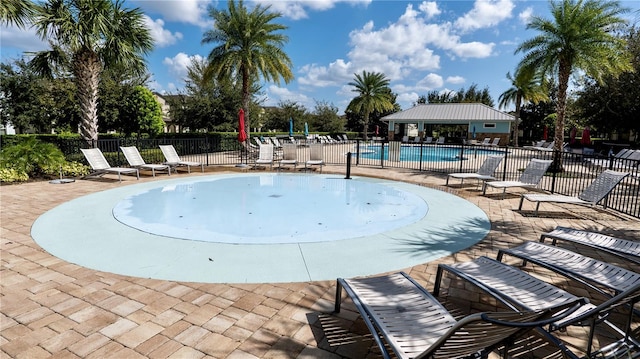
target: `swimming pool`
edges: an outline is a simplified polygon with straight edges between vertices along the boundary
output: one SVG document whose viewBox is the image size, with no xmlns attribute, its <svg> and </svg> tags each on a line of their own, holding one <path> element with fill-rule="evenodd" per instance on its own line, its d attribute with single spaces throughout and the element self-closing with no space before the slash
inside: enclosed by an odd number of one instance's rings
<svg viewBox="0 0 640 359">
<path fill-rule="evenodd" d="M 464 147 L 464 152 L 461 153 L 463 147 L 459 146 L 433 145 L 423 145 L 425 146 L 407 144 L 400 146 L 399 161 L 421 161 L 425 162 L 446 161 L 458 161 L 466 159 L 466 156 L 473 155 L 503 155 L 505 151 L 474 147 Z M 380 159 L 381 145 L 367 145 L 360 148 L 360 157 L 367 159 Z M 384 145 L 384 160 L 389 160 L 389 145 Z"/>
<path fill-rule="evenodd" d="M 65 203 L 43 214 L 33 223 L 31 235 L 42 248 L 53 255 L 72 263 L 97 270 L 136 277 L 192 282 L 219 283 L 257 283 L 302 282 L 368 275 L 402 269 L 431 261 L 469 247 L 484 238 L 491 227 L 485 213 L 472 203 L 448 193 L 407 183 L 364 177 L 344 178 L 338 175 L 260 173 L 256 174 L 224 174 L 174 178 L 130 185 L 91 194 Z"/>
</svg>

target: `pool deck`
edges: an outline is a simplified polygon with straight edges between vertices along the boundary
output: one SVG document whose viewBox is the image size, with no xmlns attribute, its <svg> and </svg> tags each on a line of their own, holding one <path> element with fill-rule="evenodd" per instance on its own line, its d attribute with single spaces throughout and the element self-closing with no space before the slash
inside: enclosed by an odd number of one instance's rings
<svg viewBox="0 0 640 359">
<path fill-rule="evenodd" d="M 380 353 L 350 301 L 346 299 L 339 315 L 332 314 L 335 292 L 335 281 L 264 284 L 214 284 L 168 281 L 130 277 L 92 270 L 53 257 L 38 246 L 30 236 L 31 226 L 40 215 L 62 203 L 87 194 L 136 183 L 166 179 L 164 174 L 152 179 L 150 174 L 143 173 L 139 182 L 126 175 L 119 184 L 116 176 L 107 175 L 102 180 L 81 180 L 68 184 L 53 184 L 38 182 L 0 187 L 0 258 L 2 265 L 0 276 L 0 357 L 23 358 L 303 358 L 378 358 Z M 541 234 L 559 225 L 601 232 L 640 241 L 640 221 L 604 209 L 564 205 L 542 204 L 540 217 L 531 216 L 528 211 L 516 212 L 519 196 L 507 193 L 504 199 L 498 195 L 481 196 L 473 181 L 461 188 L 454 179 L 452 187 L 444 188 L 444 176 L 401 170 L 352 167 L 352 175 L 377 177 L 414 183 L 445 190 L 468 200 L 486 212 L 492 222 L 490 231 L 485 239 L 470 248 L 435 261 L 403 269 L 429 290 L 433 289 L 437 264 L 465 261 L 484 255 L 495 258 L 499 249 L 517 245 L 526 240 L 537 240 Z M 496 303 L 451 279 L 445 287 L 449 289 L 442 299 L 451 310 L 460 315 L 477 310 L 496 310 Z M 559 286 L 567 286 L 565 279 L 528 265 L 527 270 Z M 571 328 L 566 334 L 567 340 L 579 347 L 587 339 L 584 328 Z M 520 357 L 537 358 L 551 349 L 544 345 L 535 351 L 526 353 Z M 208 168 L 206 174 L 239 171 L 234 168 Z M 344 173 L 344 167 L 325 166 L 324 173 Z M 199 176 L 203 174 L 182 172 L 176 176 Z M 634 323 L 635 334 L 640 334 L 640 323 Z M 580 287 L 572 286 L 573 291 L 581 291 Z M 533 337 L 529 345 L 536 345 Z"/>
</svg>

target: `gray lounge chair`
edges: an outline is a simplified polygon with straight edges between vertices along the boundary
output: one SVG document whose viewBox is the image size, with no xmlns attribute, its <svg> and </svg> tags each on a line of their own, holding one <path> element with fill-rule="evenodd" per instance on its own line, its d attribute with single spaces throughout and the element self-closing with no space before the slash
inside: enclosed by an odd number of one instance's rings
<svg viewBox="0 0 640 359">
<path fill-rule="evenodd" d="M 159 145 L 160 148 L 166 160 L 164 164 L 168 165 L 176 170 L 176 173 L 178 167 L 182 166 L 186 166 L 189 174 L 191 171 L 191 167 L 201 167 L 201 172 L 204 172 L 204 164 L 200 162 L 192 161 L 187 161 L 181 160 L 176 151 L 173 145 Z"/>
<path fill-rule="evenodd" d="M 434 295 L 438 295 L 443 275 L 445 271 L 453 274 L 471 283 L 503 304 L 516 311 L 529 310 L 539 310 L 566 302 L 573 302 L 579 297 L 534 277 L 516 268 L 486 257 L 480 257 L 472 261 L 448 265 L 440 263 L 436 276 L 436 283 L 434 289 Z M 589 337 L 585 350 L 587 354 L 586 358 L 618 357 L 620 349 L 627 353 L 637 353 L 640 349 L 640 343 L 631 334 L 631 323 L 633 319 L 634 311 L 630 309 L 640 298 L 640 282 L 617 295 L 597 306 L 591 303 L 584 303 L 580 308 L 564 318 L 552 323 L 546 328 L 541 327 L 537 330 L 561 350 L 565 356 L 574 359 L 578 359 L 577 355 L 566 346 L 552 333 L 570 326 L 577 325 L 582 326 L 588 323 L 590 332 Z M 605 323 L 610 329 L 615 337 L 615 341 L 596 350 L 593 347 L 593 340 L 596 328 L 601 323 Z M 627 324 L 622 329 L 605 318 L 609 312 L 619 308 L 625 304 L 629 304 Z M 613 356 L 604 355 L 613 352 Z"/>
<path fill-rule="evenodd" d="M 305 170 L 313 166 L 320 166 L 320 172 L 322 172 L 322 166 L 324 166 L 323 153 L 323 143 L 314 143 L 309 146 L 310 150 L 310 159 L 305 162 Z"/>
<path fill-rule="evenodd" d="M 538 214 L 539 205 L 543 202 L 564 203 L 569 204 L 593 206 L 605 199 L 618 183 L 624 179 L 629 173 L 618 172 L 610 170 L 605 170 L 586 188 L 576 196 L 570 196 L 554 194 L 523 194 L 521 197 L 518 210 L 522 209 L 523 202 L 525 199 L 532 202 L 536 202 L 535 214 Z M 603 207 L 606 207 L 606 199 Z"/>
<path fill-rule="evenodd" d="M 477 172 L 473 173 L 451 173 L 447 175 L 446 186 L 448 186 L 449 180 L 450 177 L 457 178 L 461 179 L 461 183 L 463 183 L 465 179 L 476 179 L 482 181 L 491 180 L 495 180 L 494 173 L 504 156 L 488 156 L 483 163 Z"/>
<path fill-rule="evenodd" d="M 118 175 L 119 182 L 122 182 L 121 175 L 124 174 L 136 175 L 137 179 L 139 179 L 139 171 L 135 168 L 113 167 L 107 161 L 100 149 L 96 148 L 92 148 L 88 149 L 81 149 L 82 152 L 89 164 L 92 169 L 92 172 L 83 178 L 96 177 L 100 177 L 108 173 L 113 173 Z"/>
<path fill-rule="evenodd" d="M 507 345 L 515 338 L 537 326 L 544 325 L 560 319 L 549 317 L 563 311 L 568 315 L 572 310 L 565 310 L 568 305 L 536 311 L 497 313 L 480 313 L 472 314 L 458 321 L 447 310 L 437 299 L 405 273 L 401 272 L 382 276 L 356 279 L 337 278 L 335 313 L 341 310 L 342 292 L 343 288 L 352 300 L 382 352 L 383 358 L 392 358 L 389 348 L 399 359 L 418 358 L 473 358 L 484 357 L 499 345 Z M 508 347 L 503 356 L 508 358 Z"/>
<path fill-rule="evenodd" d="M 284 166 L 292 166 L 296 168 L 298 162 L 297 157 L 297 144 L 293 143 L 282 144 L 283 148 L 283 156 L 279 163 L 279 168 L 282 168 Z"/>
<path fill-rule="evenodd" d="M 595 232 L 575 229 L 566 227 L 558 226 L 553 231 L 541 234 L 540 242 L 544 242 L 546 239 L 550 239 L 553 245 L 556 245 L 557 241 L 567 241 L 599 250 L 627 260 L 640 265 L 640 242 L 622 239 Z"/>
<path fill-rule="evenodd" d="M 120 148 L 128 162 L 131 167 L 140 169 L 151 170 L 152 172 L 152 176 L 155 177 L 155 171 L 166 171 L 170 175 L 171 171 L 169 165 L 163 164 L 147 164 L 142 157 L 138 150 L 135 146 L 121 146 Z"/>
<path fill-rule="evenodd" d="M 483 187 L 483 195 L 485 195 L 487 187 L 498 188 L 502 188 L 504 194 L 507 188 L 520 187 L 534 187 L 538 185 L 552 162 L 551 160 L 532 159 L 527 166 L 522 174 L 517 181 L 485 181 Z"/>
<path fill-rule="evenodd" d="M 257 157 L 254 162 L 254 168 L 263 165 L 269 165 L 269 168 L 272 169 L 274 160 L 274 146 L 271 144 L 263 144 L 259 146 L 259 153 Z"/>
</svg>

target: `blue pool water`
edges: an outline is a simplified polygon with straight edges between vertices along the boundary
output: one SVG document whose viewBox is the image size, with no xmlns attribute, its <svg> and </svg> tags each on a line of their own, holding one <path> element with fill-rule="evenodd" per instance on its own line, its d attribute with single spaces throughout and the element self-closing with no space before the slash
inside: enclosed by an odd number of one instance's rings
<svg viewBox="0 0 640 359">
<path fill-rule="evenodd" d="M 256 244 L 334 241 L 369 235 L 402 227 L 417 221 L 426 215 L 428 206 L 424 199 L 410 192 L 377 183 L 357 181 L 346 181 L 340 178 L 326 176 L 266 175 L 225 178 L 216 177 L 153 188 L 125 198 L 114 207 L 113 214 L 118 221 L 145 232 L 177 238 L 212 242 Z"/>
<path fill-rule="evenodd" d="M 446 161 L 458 161 L 466 159 L 469 155 L 493 155 L 504 154 L 504 151 L 471 147 L 465 147 L 463 154 L 460 146 L 441 146 L 429 145 L 425 146 L 413 145 L 401 145 L 400 152 L 399 161 L 421 161 L 425 162 Z M 368 159 L 380 159 L 381 145 L 368 145 L 361 147 L 360 157 Z M 384 145 L 384 160 L 389 160 L 389 145 Z"/>
</svg>

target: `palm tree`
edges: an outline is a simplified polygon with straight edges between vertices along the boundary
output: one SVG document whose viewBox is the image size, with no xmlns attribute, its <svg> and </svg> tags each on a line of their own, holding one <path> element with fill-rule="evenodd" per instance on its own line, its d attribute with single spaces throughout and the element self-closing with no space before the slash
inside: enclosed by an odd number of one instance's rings
<svg viewBox="0 0 640 359">
<path fill-rule="evenodd" d="M 537 103 L 548 99 L 546 88 L 542 77 L 529 69 L 524 68 L 516 69 L 515 78 L 509 73 L 507 73 L 507 78 L 511 83 L 512 87 L 508 89 L 499 96 L 499 106 L 503 108 L 512 103 L 515 103 L 515 119 L 513 145 L 518 147 L 518 128 L 520 116 L 521 105 L 528 102 Z"/>
<path fill-rule="evenodd" d="M 0 24 L 5 25 L 13 23 L 20 27 L 24 27 L 26 22 L 30 20 L 33 15 L 35 4 L 30 0 L 3 0 L 0 4 Z"/>
<path fill-rule="evenodd" d="M 212 8 L 209 13 L 215 22 L 213 29 L 205 32 L 202 40 L 203 44 L 213 43 L 218 45 L 212 49 L 208 56 L 209 65 L 208 76 L 216 76 L 220 80 L 227 79 L 239 79 L 242 84 L 242 105 L 245 115 L 245 122 L 248 139 L 250 130 L 249 107 L 252 93 L 255 89 L 253 83 L 258 81 L 261 75 L 266 81 L 273 81 L 279 84 L 281 78 L 288 84 L 294 77 L 291 68 L 293 63 L 283 49 L 284 44 L 288 41 L 288 37 L 278 32 L 288 27 L 272 22 L 283 15 L 277 12 L 269 12 L 270 6 L 264 7 L 257 4 L 250 13 L 241 0 L 236 5 L 235 1 L 228 1 L 228 11 L 223 11 Z"/>
<path fill-rule="evenodd" d="M 358 96 L 351 100 L 347 108 L 347 110 L 362 114 L 364 123 L 363 136 L 366 141 L 369 138 L 367 133 L 370 114 L 376 111 L 381 112 L 394 110 L 394 106 L 392 98 L 392 94 L 389 88 L 389 81 L 384 74 L 364 71 L 360 74 L 355 74 L 355 80 L 348 84 L 356 88 L 351 91 L 358 92 Z"/>
<path fill-rule="evenodd" d="M 123 0 L 51 0 L 37 6 L 34 25 L 39 36 L 44 40 L 48 40 L 52 49 L 36 53 L 30 64 L 42 74 L 52 76 L 57 70 L 70 71 L 76 84 L 81 116 L 80 132 L 83 139 L 94 145 L 98 137 L 98 88 L 103 70 L 108 67 L 131 70 L 139 74 L 145 73 L 144 56 L 153 49 L 153 41 L 149 30 L 144 23 L 143 13 L 138 9 L 123 9 Z"/>
<path fill-rule="evenodd" d="M 562 0 L 558 2 L 550 2 L 550 10 L 553 20 L 534 17 L 526 28 L 537 30 L 541 33 L 520 45 L 515 52 L 524 52 L 525 55 L 518 66 L 540 71 L 544 77 L 555 72 L 558 85 L 557 116 L 555 130 L 554 161 L 553 170 L 562 171 L 561 150 L 563 145 L 568 83 L 571 75 L 575 70 L 580 70 L 600 82 L 606 74 L 616 75 L 622 72 L 631 70 L 630 55 L 626 49 L 624 38 L 615 36 L 614 31 L 626 22 L 620 15 L 627 11 L 617 1 L 601 0 Z"/>
</svg>

